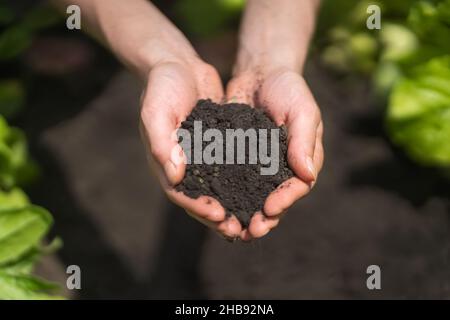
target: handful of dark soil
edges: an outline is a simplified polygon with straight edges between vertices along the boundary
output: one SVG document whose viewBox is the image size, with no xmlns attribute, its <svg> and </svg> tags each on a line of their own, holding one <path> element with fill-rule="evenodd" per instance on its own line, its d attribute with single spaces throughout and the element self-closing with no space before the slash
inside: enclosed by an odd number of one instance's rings
<svg viewBox="0 0 450 320">
<path fill-rule="evenodd" d="M 194 163 L 194 157 L 188 162 L 184 179 L 175 189 L 192 198 L 197 198 L 202 195 L 210 196 L 218 200 L 225 209 L 228 215 L 234 214 L 239 220 L 243 227 L 247 227 L 254 212 L 261 211 L 268 195 L 280 184 L 294 175 L 287 163 L 287 133 L 285 127 L 279 127 L 261 110 L 252 108 L 248 105 L 234 103 L 222 105 L 216 104 L 209 100 L 200 100 L 192 112 L 181 125 L 182 129 L 188 130 L 192 138 L 188 145 L 187 151 L 180 137 L 179 141 L 186 153 L 194 155 L 194 136 L 197 131 L 193 129 L 201 120 L 201 130 L 202 134 L 209 129 L 218 129 L 223 135 L 223 164 L 216 164 Z M 227 145 L 227 129 L 253 129 L 260 133 L 259 129 L 267 129 L 267 140 L 261 139 L 261 134 L 257 134 L 257 143 L 246 138 L 245 155 L 245 164 L 238 164 L 237 142 L 234 146 L 234 164 L 226 164 L 225 157 Z M 275 174 L 261 175 L 262 169 L 268 167 L 267 161 L 263 163 L 258 155 L 257 161 L 249 161 L 250 148 L 255 148 L 260 151 L 260 143 L 267 141 L 267 154 L 271 155 L 271 136 L 274 132 L 270 129 L 277 129 L 279 137 L 278 144 L 277 170 Z M 202 151 L 215 139 L 211 141 L 202 141 Z"/>
</svg>

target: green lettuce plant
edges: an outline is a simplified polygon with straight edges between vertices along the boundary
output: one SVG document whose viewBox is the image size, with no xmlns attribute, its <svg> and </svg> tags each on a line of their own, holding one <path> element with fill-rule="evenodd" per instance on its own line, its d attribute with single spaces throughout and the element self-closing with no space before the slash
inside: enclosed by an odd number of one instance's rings
<svg viewBox="0 0 450 320">
<path fill-rule="evenodd" d="M 41 244 L 53 223 L 52 217 L 48 211 L 40 207 L 32 205 L 26 195 L 18 186 L 31 179 L 35 176 L 35 166 L 30 160 L 24 135 L 19 129 L 8 126 L 4 118 L 0 115 L 0 299 L 53 299 L 58 297 L 49 295 L 50 291 L 58 287 L 54 284 L 47 282 L 32 275 L 33 267 L 43 254 L 57 248 L 61 244 L 58 239 L 46 247 Z"/>
<path fill-rule="evenodd" d="M 48 211 L 43 208 L 32 205 L 26 195 L 20 188 L 36 178 L 38 171 L 36 164 L 30 159 L 28 148 L 25 136 L 20 129 L 9 126 L 6 119 L 11 119 L 22 110 L 26 102 L 26 90 L 20 70 L 21 57 L 31 45 L 37 33 L 44 29 L 53 25 L 61 19 L 49 6 L 40 4 L 32 5 L 26 10 L 19 13 L 15 11 L 4 1 L 0 0 L 0 64 L 8 66 L 8 70 L 16 70 L 3 76 L 0 80 L 0 299 L 50 299 L 61 298 L 50 294 L 57 286 L 32 275 L 33 268 L 42 255 L 58 248 L 61 244 L 58 238 L 47 246 L 43 246 L 43 240 L 53 223 L 52 217 Z"/>
<path fill-rule="evenodd" d="M 446 169 L 450 168 L 450 66 L 449 62 L 450 46 L 450 0 L 417 0 L 399 1 L 379 0 L 375 1 L 329 0 L 324 2 L 316 45 L 320 51 L 323 63 L 344 74 L 364 74 L 372 77 L 374 89 L 380 101 L 387 103 L 386 114 L 386 122 L 387 132 L 393 143 L 403 149 L 410 158 L 421 165 L 437 167 Z M 382 14 L 382 25 L 380 30 L 367 30 L 365 22 L 368 16 L 366 9 L 370 4 L 376 4 L 380 6 Z"/>
<path fill-rule="evenodd" d="M 424 165 L 442 167 L 449 167 L 450 161 L 450 55 L 432 59 L 428 62 L 413 69 L 410 75 L 400 80 L 394 87 L 390 96 L 386 119 L 388 131 L 393 142 L 402 147 L 411 158 Z"/>
<path fill-rule="evenodd" d="M 245 3 L 245 0 L 180 0 L 175 3 L 175 11 L 180 21 L 183 26 L 183 30 L 185 30 L 191 34 L 199 37 L 206 38 L 216 35 L 228 29 L 239 15 Z"/>
</svg>

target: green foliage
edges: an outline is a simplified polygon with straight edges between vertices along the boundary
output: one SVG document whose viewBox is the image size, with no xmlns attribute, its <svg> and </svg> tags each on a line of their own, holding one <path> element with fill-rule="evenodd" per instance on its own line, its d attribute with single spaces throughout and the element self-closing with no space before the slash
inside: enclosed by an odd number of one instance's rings
<svg viewBox="0 0 450 320">
<path fill-rule="evenodd" d="M 14 20 L 15 16 L 14 12 L 7 6 L 1 2 L 0 3 L 0 26 L 4 26 L 10 23 Z"/>
<path fill-rule="evenodd" d="M 4 264 L 21 256 L 35 246 L 47 232 L 49 227 L 52 223 L 52 219 L 48 212 L 40 208 L 31 206 L 21 207 L 23 208 L 4 210 L 0 211 L 0 265 Z"/>
<path fill-rule="evenodd" d="M 33 180 L 38 175 L 38 169 L 34 162 L 29 159 L 28 148 L 24 134 L 18 129 L 9 127 L 4 118 L 0 117 L 0 187 L 7 189 L 11 188 L 16 185 L 23 185 Z"/>
<path fill-rule="evenodd" d="M 57 14 L 53 8 L 47 5 L 41 3 L 33 6 L 20 15 L 15 13 L 11 8 L 2 1 L 0 1 L 0 63 L 7 64 L 16 63 L 20 62 L 21 55 L 29 49 L 38 32 L 54 25 L 61 20 L 61 16 Z M 25 103 L 26 93 L 19 74 L 14 74 L 12 79 L 0 79 L 0 114 L 8 119 L 12 118 L 20 112 Z"/>
<path fill-rule="evenodd" d="M 322 59 L 326 64 L 331 66 L 335 69 L 342 72 L 348 72 L 354 68 L 360 71 L 360 72 L 369 73 L 373 70 L 376 64 L 375 59 L 378 54 L 378 43 L 368 32 L 362 31 L 352 34 L 348 29 L 342 28 L 335 28 L 330 32 L 330 36 L 333 40 L 333 43 L 323 49 L 322 54 Z"/>
<path fill-rule="evenodd" d="M 421 1 L 411 8 L 411 9 L 408 19 L 409 24 L 423 42 L 434 45 L 448 52 L 450 51 L 450 42 L 447 40 L 450 39 L 450 29 L 449 25 L 450 21 L 450 1 L 442 1 L 435 5 L 429 2 Z"/>
<path fill-rule="evenodd" d="M 31 32 L 27 29 L 20 25 L 15 25 L 8 28 L 0 34 L 0 61 L 9 60 L 16 57 L 27 49 L 31 44 L 32 40 L 32 36 Z"/>
<path fill-rule="evenodd" d="M 450 66 L 449 62 L 450 42 L 450 0 L 406 0 L 397 1 L 381 0 L 375 1 L 329 0 L 324 2 L 324 6 L 316 44 L 321 51 L 322 62 L 336 70 L 345 73 L 358 73 L 372 76 L 374 88 L 380 98 L 388 102 L 386 121 L 389 135 L 394 143 L 402 148 L 416 162 L 427 166 L 450 167 Z M 382 14 L 382 23 L 381 30 L 367 30 L 366 25 L 367 14 L 366 10 L 369 4 L 376 4 L 380 6 Z"/>
<path fill-rule="evenodd" d="M 64 299 L 61 297 L 50 295 L 46 292 L 56 289 L 56 285 L 32 276 L 21 274 L 16 274 L 0 271 L 0 298 L 11 300 L 47 300 Z"/>
<path fill-rule="evenodd" d="M 411 76 L 400 80 L 393 90 L 390 99 L 387 115 L 387 123 L 389 132 L 393 141 L 404 148 L 408 155 L 415 160 L 425 165 L 434 166 L 450 166 L 450 160 L 450 55 L 433 59 L 424 65 L 419 66 L 414 69 Z"/>
<path fill-rule="evenodd" d="M 0 299 L 49 299 L 54 297 L 48 295 L 48 291 L 54 289 L 54 285 L 32 276 L 33 267 L 42 254 L 55 249 L 60 245 L 59 241 L 54 242 L 49 248 L 42 247 L 41 243 L 53 223 L 50 213 L 44 209 L 30 204 L 29 199 L 21 189 L 16 186 L 32 179 L 35 174 L 35 166 L 29 159 L 28 150 L 23 133 L 18 129 L 10 127 L 0 115 Z"/>
<path fill-rule="evenodd" d="M 13 188 L 8 191 L 0 191 L 0 211 L 3 210 L 9 210 L 17 208 L 25 207 L 29 204 L 29 200 L 25 193 L 19 188 Z"/>
<path fill-rule="evenodd" d="M 25 195 L 20 190 L 16 189 L 8 193 L 1 192 L 0 195 L 1 204 L 0 209 L 0 299 L 48 299 L 61 298 L 48 295 L 48 292 L 52 291 L 58 288 L 57 284 L 50 283 L 42 280 L 31 275 L 34 265 L 39 259 L 43 253 L 56 249 L 60 246 L 59 240 L 50 245 L 50 249 L 41 246 L 41 242 L 51 226 L 53 222 L 51 215 L 44 209 L 36 206 L 30 205 Z"/>
<path fill-rule="evenodd" d="M 7 118 L 11 118 L 17 114 L 23 108 L 25 101 L 25 91 L 20 81 L 16 79 L 13 80 L 10 79 L 6 80 L 0 80 L 0 114 Z"/>
<path fill-rule="evenodd" d="M 26 50 L 31 44 L 36 33 L 41 30 L 56 24 L 61 18 L 51 7 L 43 5 L 39 5 L 28 11 L 21 17 L 17 17 L 8 6 L 0 3 L 0 24 L 5 28 L 0 34 L 0 61 L 7 61 L 16 58 Z"/>
<path fill-rule="evenodd" d="M 184 29 L 194 35 L 201 37 L 210 37 L 226 30 L 229 25 L 239 14 L 244 5 L 245 1 L 243 0 L 180 0 L 175 3 L 175 10 L 180 19 Z"/>
<path fill-rule="evenodd" d="M 42 255 L 58 248 L 61 244 L 59 240 L 55 241 L 48 247 L 42 247 L 42 241 L 53 222 L 51 215 L 45 209 L 32 205 L 20 187 L 35 179 L 38 174 L 37 165 L 30 159 L 26 140 L 22 131 L 9 126 L 6 120 L 12 118 L 21 110 L 25 103 L 26 93 L 18 74 L 0 80 L 0 299 L 48 299 L 59 298 L 48 295 L 50 291 L 57 287 L 53 284 L 46 282 L 31 275 L 33 267 Z M 30 47 L 36 34 L 41 30 L 52 26 L 61 19 L 51 7 L 39 4 L 33 6 L 22 14 L 17 14 L 1 0 L 0 2 L 0 63 L 6 64 L 19 63 L 21 54 Z"/>
<path fill-rule="evenodd" d="M 25 13 L 21 21 L 21 25 L 35 34 L 36 33 L 44 29 L 50 28 L 63 20 L 63 17 L 57 13 L 53 7 L 48 5 L 38 5 L 33 8 Z"/>
</svg>

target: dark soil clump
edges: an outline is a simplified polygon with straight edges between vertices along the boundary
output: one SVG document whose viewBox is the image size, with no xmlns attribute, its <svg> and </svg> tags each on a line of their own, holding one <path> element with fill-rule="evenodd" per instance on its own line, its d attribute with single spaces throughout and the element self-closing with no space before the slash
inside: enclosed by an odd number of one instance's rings
<svg viewBox="0 0 450 320">
<path fill-rule="evenodd" d="M 287 162 L 287 133 L 284 126 L 278 127 L 262 110 L 253 108 L 248 105 L 235 103 L 219 105 L 209 100 L 200 100 L 185 121 L 181 124 L 181 128 L 188 130 L 191 135 L 190 150 L 182 144 L 186 154 L 192 150 L 192 157 L 186 169 L 186 174 L 183 180 L 175 189 L 192 198 L 197 198 L 202 195 L 210 196 L 218 200 L 226 210 L 228 215 L 234 214 L 245 228 L 247 227 L 254 212 L 261 211 L 268 195 L 284 181 L 294 176 Z M 203 160 L 201 164 L 194 164 L 194 121 L 202 121 L 202 130 L 203 134 L 207 129 L 218 129 L 223 134 L 223 164 L 205 164 Z M 238 154 L 235 140 L 234 164 L 226 164 L 226 129 L 241 129 L 246 130 L 251 128 L 257 131 L 257 144 L 251 143 L 251 139 L 246 138 L 245 149 L 245 164 L 236 164 Z M 261 168 L 268 168 L 272 164 L 262 164 L 258 147 L 261 135 L 259 129 L 267 129 L 267 150 L 266 155 L 272 155 L 271 145 L 272 129 L 279 129 L 279 156 L 274 160 L 278 162 L 278 172 L 271 175 L 261 175 Z M 258 156 L 256 164 L 249 164 L 249 147 L 258 149 Z M 202 151 L 212 142 L 203 140 Z"/>
</svg>

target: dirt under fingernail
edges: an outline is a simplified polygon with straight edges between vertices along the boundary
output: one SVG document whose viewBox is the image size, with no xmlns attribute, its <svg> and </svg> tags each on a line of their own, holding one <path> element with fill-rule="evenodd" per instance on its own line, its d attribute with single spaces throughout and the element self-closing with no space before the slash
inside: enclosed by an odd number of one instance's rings
<svg viewBox="0 0 450 320">
<path fill-rule="evenodd" d="M 278 127 L 261 109 L 253 108 L 245 104 L 232 103 L 221 105 L 215 103 L 210 100 L 200 100 L 192 112 L 181 125 L 181 129 L 187 130 L 191 136 L 189 150 L 185 150 L 185 154 L 191 150 L 194 155 L 195 121 L 201 121 L 202 127 L 202 135 L 209 129 L 218 129 L 222 134 L 223 164 L 216 164 L 194 163 L 193 154 L 191 161 L 187 165 L 184 180 L 175 188 L 188 196 L 195 199 L 203 195 L 210 196 L 218 200 L 225 209 L 228 216 L 234 213 L 244 228 L 248 227 L 250 221 L 255 212 L 262 211 L 265 201 L 269 194 L 283 182 L 294 175 L 287 162 L 287 133 L 285 127 Z M 256 129 L 256 143 L 251 144 L 249 138 L 245 138 L 245 164 L 237 164 L 237 142 L 235 146 L 233 164 L 227 164 L 225 159 L 227 144 L 227 129 Z M 261 174 L 263 168 L 267 168 L 270 164 L 262 164 L 260 154 L 260 143 L 263 143 L 259 129 L 266 129 L 267 135 L 266 156 L 271 154 L 271 129 L 279 129 L 278 152 L 276 173 L 265 175 Z M 249 147 L 258 149 L 256 161 L 250 162 Z M 212 141 L 202 141 L 202 151 L 216 140 Z"/>
</svg>

